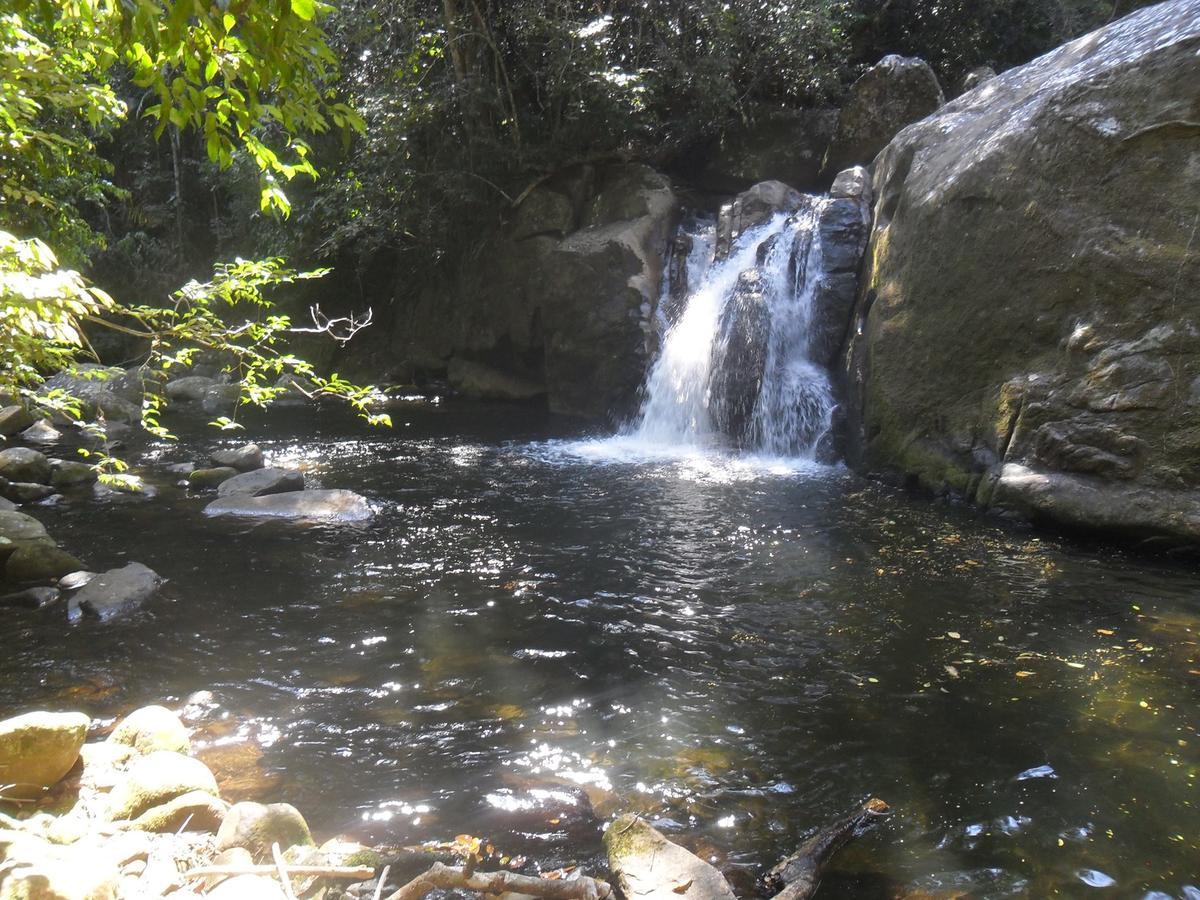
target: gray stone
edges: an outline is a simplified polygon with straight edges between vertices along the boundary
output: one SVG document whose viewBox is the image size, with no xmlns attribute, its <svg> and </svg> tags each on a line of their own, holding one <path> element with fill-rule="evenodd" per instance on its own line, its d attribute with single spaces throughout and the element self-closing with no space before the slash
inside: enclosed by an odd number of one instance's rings
<svg viewBox="0 0 1200 900">
<path fill-rule="evenodd" d="M 0 436 L 9 437 L 22 431 L 33 424 L 35 418 L 21 405 L 8 405 L 0 409 Z"/>
<path fill-rule="evenodd" d="M 1195 84 L 1200 83 L 1200 0 L 1177 0 L 1146 8 L 989 81 L 900 133 L 875 162 L 875 218 L 868 263 L 846 357 L 852 462 L 867 469 L 897 470 L 933 491 L 950 492 L 1033 517 L 1122 534 L 1200 539 L 1200 406 L 1191 402 L 1200 338 L 1187 297 L 1200 296 L 1200 256 L 1195 251 L 1196 196 L 1200 195 L 1200 168 L 1196 166 Z"/>
<path fill-rule="evenodd" d="M 80 401 L 84 417 L 90 419 L 101 416 L 108 421 L 128 423 L 140 421 L 142 397 L 149 382 L 144 380 L 146 374 L 140 369 L 127 370 L 91 364 L 81 364 L 72 372 L 59 373 L 46 381 L 45 388 L 63 390 Z"/>
<path fill-rule="evenodd" d="M 803 191 L 819 192 L 824 187 L 821 176 L 823 159 L 837 123 L 838 110 L 830 108 L 808 109 L 761 109 L 754 112 L 752 121 L 726 130 L 705 153 L 698 171 L 689 174 L 689 181 L 705 191 L 723 195 L 735 194 L 759 182 L 777 180 Z"/>
<path fill-rule="evenodd" d="M 449 363 L 447 377 L 452 387 L 464 395 L 480 399 L 514 401 L 523 401 L 546 395 L 548 390 L 545 384 L 519 375 L 501 371 L 484 364 L 455 357 Z"/>
<path fill-rule="evenodd" d="M 804 195 L 780 181 L 758 183 L 740 194 L 730 203 L 721 209 L 717 224 L 714 256 L 717 262 L 728 257 L 734 244 L 743 233 L 770 220 L 778 214 L 795 212 L 805 204 Z"/>
<path fill-rule="evenodd" d="M 227 415 L 232 413 L 238 404 L 240 397 L 240 387 L 235 384 L 215 384 L 207 390 L 201 402 L 203 411 L 213 415 Z"/>
<path fill-rule="evenodd" d="M 81 712 L 57 713 L 38 711 L 0 721 L 0 798 L 35 798 L 62 779 L 77 761 L 90 724 L 90 718 Z"/>
<path fill-rule="evenodd" d="M 757 269 L 740 274 L 733 294 L 725 304 L 719 323 L 720 337 L 714 344 L 709 392 L 714 423 L 721 432 L 740 444 L 746 440 L 752 416 L 760 391 L 767 359 L 770 330 L 770 315 L 764 295 L 765 286 Z"/>
<path fill-rule="evenodd" d="M 238 495 L 217 499 L 204 508 L 205 514 L 211 516 L 227 515 L 249 517 L 320 520 L 333 523 L 352 523 L 365 521 L 371 518 L 373 513 L 365 498 L 348 490 L 303 490 L 257 497 Z"/>
<path fill-rule="evenodd" d="M 45 484 L 13 481 L 9 481 L 0 486 L 0 493 L 7 499 L 15 503 L 22 504 L 33 503 L 55 494 L 55 488 Z"/>
<path fill-rule="evenodd" d="M 946 102 L 933 70 L 921 59 L 889 55 L 862 75 L 851 88 L 849 97 L 839 114 L 837 128 L 826 157 L 824 170 L 831 175 L 854 165 L 870 165 L 877 155 L 903 128 L 932 114 Z"/>
<path fill-rule="evenodd" d="M 20 547 L 31 544 L 53 544 L 43 525 L 36 519 L 23 513 L 12 511 L 0 511 L 0 558 L 5 559 Z"/>
<path fill-rule="evenodd" d="M 188 476 L 188 486 L 198 490 L 211 490 L 239 474 L 238 470 L 229 466 L 220 466 L 211 468 L 194 469 Z"/>
<path fill-rule="evenodd" d="M 93 578 L 70 598 L 70 610 L 77 614 L 73 617 L 86 616 L 106 622 L 136 609 L 156 592 L 162 580 L 154 571 L 139 563 L 133 562 L 122 567 L 110 570 Z"/>
<path fill-rule="evenodd" d="M 668 839 L 660 832 L 636 815 L 628 814 L 618 818 L 605 832 L 604 839 L 610 867 L 624 896 L 644 900 L 734 900 L 735 896 L 725 879 L 716 868 Z"/>
<path fill-rule="evenodd" d="M 259 860 L 271 858 L 272 843 L 278 843 L 282 849 L 298 846 L 310 846 L 314 843 L 306 821 L 296 808 L 286 803 L 263 804 L 252 802 L 238 802 L 230 808 L 217 835 L 217 846 L 220 851 L 241 846 Z"/>
<path fill-rule="evenodd" d="M 560 238 L 574 231 L 577 226 L 577 216 L 572 199 L 561 193 L 543 185 L 531 191 L 518 208 L 512 228 L 512 239 L 518 241 L 541 235 L 550 235 Z"/>
<path fill-rule="evenodd" d="M 49 483 L 52 469 L 46 455 L 29 448 L 15 447 L 0 451 L 0 477 L 16 482 Z"/>
<path fill-rule="evenodd" d="M 18 582 L 43 581 L 55 581 L 63 575 L 80 569 L 82 564 L 75 557 L 49 543 L 33 542 L 17 548 L 8 558 L 5 564 L 5 575 L 10 580 Z"/>
<path fill-rule="evenodd" d="M 860 201 L 869 207 L 871 200 L 871 179 L 869 171 L 864 166 L 855 166 L 837 173 L 829 192 L 830 197 Z"/>
<path fill-rule="evenodd" d="M 59 599 L 60 593 L 57 588 L 39 586 L 8 594 L 0 597 L 0 607 L 10 607 L 32 609 L 40 609 L 53 603 Z"/>
<path fill-rule="evenodd" d="M 217 385 L 215 379 L 200 375 L 191 375 L 175 379 L 166 383 L 164 391 L 169 400 L 191 402 L 199 402 L 203 400 L 210 389 Z"/>
<path fill-rule="evenodd" d="M 261 496 L 304 490 L 304 477 L 301 471 L 268 467 L 240 474 L 223 481 L 217 489 L 217 497 L 227 497 L 236 495 Z"/>
<path fill-rule="evenodd" d="M 994 79 L 997 75 L 996 71 L 990 66 L 981 66 L 970 70 L 964 77 L 961 88 L 961 93 L 967 93 L 978 88 Z"/>
<path fill-rule="evenodd" d="M 20 432 L 19 438 L 27 443 L 50 444 L 57 443 L 62 437 L 62 433 L 52 426 L 48 419 L 40 419 L 27 428 Z"/>
<path fill-rule="evenodd" d="M 97 479 L 97 474 L 92 466 L 82 462 L 65 460 L 51 459 L 52 472 L 50 482 L 53 487 L 60 488 L 94 483 Z"/>
<path fill-rule="evenodd" d="M 247 444 L 241 447 L 221 450 L 213 453 L 211 457 L 213 464 L 220 467 L 231 467 L 241 472 L 247 472 L 261 468 L 265 465 L 261 448 L 254 444 Z"/>
</svg>

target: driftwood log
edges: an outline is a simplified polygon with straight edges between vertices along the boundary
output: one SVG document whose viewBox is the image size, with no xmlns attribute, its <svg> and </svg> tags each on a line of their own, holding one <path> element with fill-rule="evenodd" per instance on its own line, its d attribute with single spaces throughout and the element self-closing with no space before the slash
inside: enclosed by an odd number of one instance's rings
<svg viewBox="0 0 1200 900">
<path fill-rule="evenodd" d="M 855 811 L 821 828 L 794 853 L 769 870 L 762 880 L 764 887 L 774 895 L 774 900 L 807 900 L 816 892 L 823 870 L 833 855 L 853 839 L 861 835 L 890 814 L 889 806 L 880 799 L 872 798 Z"/>
<path fill-rule="evenodd" d="M 585 876 L 569 880 L 555 880 L 523 875 L 507 871 L 469 872 L 462 868 L 435 863 L 431 868 L 388 896 L 385 900 L 419 900 L 435 889 L 462 889 L 487 894 L 499 894 L 510 892 L 554 900 L 604 900 L 613 896 L 612 887 L 605 882 Z"/>
</svg>

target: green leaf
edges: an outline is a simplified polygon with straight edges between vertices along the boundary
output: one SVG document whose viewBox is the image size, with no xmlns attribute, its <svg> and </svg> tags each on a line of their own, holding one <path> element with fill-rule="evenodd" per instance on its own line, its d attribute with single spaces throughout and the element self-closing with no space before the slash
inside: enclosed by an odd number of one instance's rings
<svg viewBox="0 0 1200 900">
<path fill-rule="evenodd" d="M 315 0 L 291 0 L 291 9 L 297 16 L 306 21 L 312 20 L 315 14 L 316 10 Z"/>
</svg>

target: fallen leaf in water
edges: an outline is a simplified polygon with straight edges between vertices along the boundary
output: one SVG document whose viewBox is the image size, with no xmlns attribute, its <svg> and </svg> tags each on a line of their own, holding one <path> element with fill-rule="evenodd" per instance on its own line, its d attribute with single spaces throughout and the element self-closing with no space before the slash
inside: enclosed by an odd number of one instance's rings
<svg viewBox="0 0 1200 900">
<path fill-rule="evenodd" d="M 944 668 L 949 675 L 954 678 L 958 678 L 959 674 L 958 670 L 952 665 L 946 665 Z"/>
<path fill-rule="evenodd" d="M 1096 629 L 1096 633 L 1101 635 L 1110 636 L 1115 634 L 1114 630 L 1100 628 Z"/>
<path fill-rule="evenodd" d="M 952 639 L 957 640 L 961 638 L 961 634 L 957 632 L 949 631 L 946 635 Z"/>
<path fill-rule="evenodd" d="M 1067 665 L 1072 668 L 1081 669 L 1085 668 L 1085 664 L 1077 662 L 1067 662 Z"/>
<path fill-rule="evenodd" d="M 685 894 L 690 888 L 694 879 L 690 879 L 683 883 L 679 884 L 672 888 L 672 891 L 677 894 Z"/>
<path fill-rule="evenodd" d="M 1026 670 L 1022 670 L 1015 673 L 1016 677 L 1021 678 L 1032 677 L 1035 673 L 1031 671 Z"/>
</svg>

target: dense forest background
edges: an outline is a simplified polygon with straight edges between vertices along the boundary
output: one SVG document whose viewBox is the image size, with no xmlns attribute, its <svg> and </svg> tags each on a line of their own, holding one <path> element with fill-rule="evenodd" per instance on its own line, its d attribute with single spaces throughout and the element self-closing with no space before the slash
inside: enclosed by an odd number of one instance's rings
<svg viewBox="0 0 1200 900">
<path fill-rule="evenodd" d="M 90 274 L 101 285 L 152 303 L 223 257 L 281 254 L 301 265 L 335 265 L 340 276 L 317 287 L 351 305 L 384 300 L 402 286 L 419 287 L 466 263 L 535 180 L 575 162 L 616 158 L 644 160 L 684 181 L 725 139 L 795 110 L 836 106 L 858 74 L 889 52 L 920 56 L 932 64 L 948 96 L 955 96 L 966 72 L 983 65 L 1002 71 L 1142 5 L 1138 0 L 757 0 L 643 0 L 345 0 L 324 21 L 331 46 L 343 62 L 335 92 L 356 106 L 368 123 L 364 134 L 339 131 L 315 142 L 316 182 L 301 176 L 288 186 L 294 213 L 286 220 L 259 210 L 259 167 L 246 158 L 223 170 L 209 160 L 203 132 L 171 129 L 158 140 L 151 121 L 135 113 L 98 143 L 113 170 L 81 176 L 72 204 L 95 231 L 82 249 L 91 260 Z M 147 92 L 126 81 L 119 90 L 133 113 L 146 107 Z"/>
</svg>

